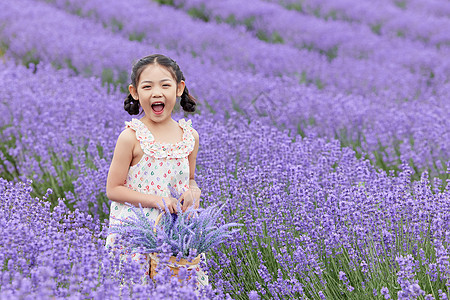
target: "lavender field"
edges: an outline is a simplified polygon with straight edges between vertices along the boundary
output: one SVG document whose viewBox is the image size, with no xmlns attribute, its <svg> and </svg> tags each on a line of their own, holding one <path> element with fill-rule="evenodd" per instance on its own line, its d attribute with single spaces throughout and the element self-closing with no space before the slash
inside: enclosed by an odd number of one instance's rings
<svg viewBox="0 0 450 300">
<path fill-rule="evenodd" d="M 17 0 L 0 2 L 0 279 L 0 299 L 449 299 L 450 293 L 450 7 L 448 0 L 386 0 L 368 1 L 346 0 L 214 0 Z M 199 101 L 195 114 L 185 114 L 177 105 L 174 119 L 189 118 L 201 137 L 195 178 L 202 191 L 202 206 L 227 202 L 221 222 L 237 222 L 244 225 L 234 238 L 208 252 L 205 266 L 211 286 L 197 289 L 192 278 L 180 282 L 163 271 L 148 285 L 120 283 L 140 276 L 136 264 L 120 265 L 119 258 L 105 250 L 110 203 L 105 194 L 106 177 L 117 138 L 131 116 L 122 109 L 132 63 L 142 56 L 158 52 L 174 58 L 183 70 L 189 90 Z"/>
</svg>

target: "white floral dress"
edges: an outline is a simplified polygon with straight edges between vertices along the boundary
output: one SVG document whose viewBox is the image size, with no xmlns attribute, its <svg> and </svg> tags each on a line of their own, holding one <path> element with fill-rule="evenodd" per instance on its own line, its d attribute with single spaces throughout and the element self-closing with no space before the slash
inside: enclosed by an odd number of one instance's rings
<svg viewBox="0 0 450 300">
<path fill-rule="evenodd" d="M 195 142 L 191 120 L 180 119 L 178 122 L 183 131 L 183 135 L 182 140 L 174 144 L 157 142 L 150 131 L 144 123 L 138 119 L 133 119 L 129 122 L 125 122 L 126 128 L 130 128 L 136 132 L 136 137 L 139 142 L 144 154 L 140 161 L 129 168 L 127 178 L 124 185 L 133 190 L 146 194 L 152 194 L 164 197 L 170 197 L 170 191 L 168 186 L 172 186 L 178 193 L 182 193 L 189 188 L 189 162 L 188 157 L 194 148 Z M 110 208 L 110 226 L 121 222 L 116 219 L 124 219 L 134 214 L 129 206 L 118 202 L 112 201 Z M 149 254 L 141 254 L 137 253 L 132 255 L 132 259 L 140 262 L 147 275 L 150 258 Z M 155 220 L 160 213 L 160 210 L 156 208 L 143 208 L 144 212 L 146 216 Z M 196 270 L 198 283 L 204 285 L 208 284 L 208 278 L 202 270 L 197 267 Z M 113 247 L 115 244 L 116 234 L 109 234 L 106 240 L 106 246 Z"/>
</svg>

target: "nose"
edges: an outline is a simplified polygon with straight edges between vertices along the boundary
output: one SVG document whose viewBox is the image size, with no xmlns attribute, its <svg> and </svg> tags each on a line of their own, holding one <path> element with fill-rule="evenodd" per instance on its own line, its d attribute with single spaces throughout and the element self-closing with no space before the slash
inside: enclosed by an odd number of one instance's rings
<svg viewBox="0 0 450 300">
<path fill-rule="evenodd" d="M 157 98 L 162 97 L 162 90 L 160 88 L 156 87 L 153 90 L 152 97 L 156 97 Z"/>
</svg>

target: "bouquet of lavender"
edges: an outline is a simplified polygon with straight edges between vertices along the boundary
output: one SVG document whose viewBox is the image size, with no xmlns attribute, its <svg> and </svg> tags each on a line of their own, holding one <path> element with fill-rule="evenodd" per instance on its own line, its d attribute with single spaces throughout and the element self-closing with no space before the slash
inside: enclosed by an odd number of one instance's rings
<svg viewBox="0 0 450 300">
<path fill-rule="evenodd" d="M 134 215 L 125 219 L 119 219 L 123 223 L 112 225 L 110 232 L 119 234 L 126 239 L 128 246 L 132 252 L 146 253 L 161 252 L 169 248 L 173 256 L 181 257 L 186 259 L 201 253 L 205 253 L 210 249 L 220 244 L 232 236 L 235 232 L 239 231 L 238 227 L 243 225 L 238 223 L 228 223 L 218 226 L 217 221 L 224 206 L 214 205 L 208 207 L 204 209 L 196 209 L 192 206 L 182 213 L 180 203 L 177 213 L 171 214 L 166 207 L 158 222 L 148 218 L 145 214 L 141 206 L 138 208 L 127 203 L 131 208 L 134 213 Z M 171 189 L 172 196 L 178 198 L 175 190 Z"/>
</svg>

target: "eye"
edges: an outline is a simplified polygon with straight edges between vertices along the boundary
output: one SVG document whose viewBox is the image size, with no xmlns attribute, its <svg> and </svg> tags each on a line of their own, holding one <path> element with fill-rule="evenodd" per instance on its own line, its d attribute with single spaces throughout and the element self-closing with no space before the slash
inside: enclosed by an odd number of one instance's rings
<svg viewBox="0 0 450 300">
<path fill-rule="evenodd" d="M 149 85 L 145 85 L 147 86 L 143 86 L 143 89 L 147 89 L 152 87 Z"/>
<path fill-rule="evenodd" d="M 170 84 L 163 84 L 163 87 L 170 87 Z"/>
</svg>

